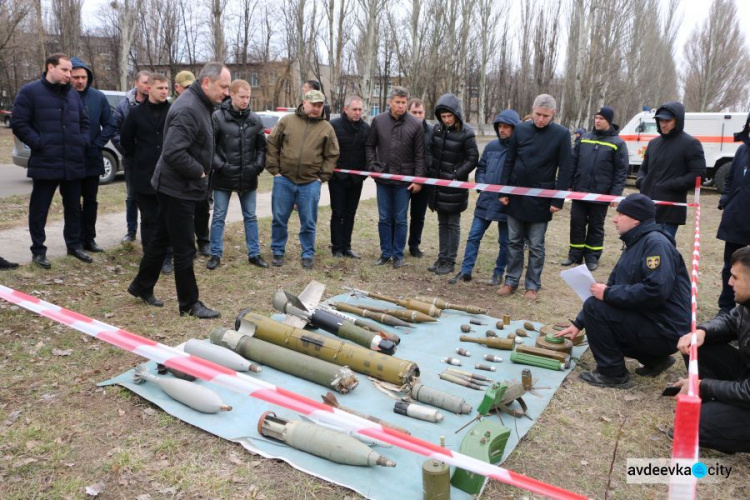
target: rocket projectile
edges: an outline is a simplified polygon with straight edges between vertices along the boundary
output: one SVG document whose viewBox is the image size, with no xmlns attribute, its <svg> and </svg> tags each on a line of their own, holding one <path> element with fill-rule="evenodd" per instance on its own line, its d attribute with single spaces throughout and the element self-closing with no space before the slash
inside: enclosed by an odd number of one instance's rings
<svg viewBox="0 0 750 500">
<path fill-rule="evenodd" d="M 262 435 L 285 443 L 291 447 L 334 462 L 346 465 L 395 467 L 396 463 L 372 450 L 365 444 L 351 436 L 310 422 L 282 419 L 272 412 L 264 412 L 258 422 L 258 432 Z"/>
<path fill-rule="evenodd" d="M 189 339 L 185 344 L 183 348 L 184 352 L 229 368 L 236 371 L 244 371 L 261 372 L 261 367 L 250 362 L 246 359 L 238 354 L 224 347 L 196 339 Z"/>
<path fill-rule="evenodd" d="M 392 315 L 375 312 L 366 307 L 362 307 L 344 302 L 336 302 L 332 305 L 337 309 L 361 316 L 365 318 L 369 318 L 389 326 L 400 327 L 409 327 L 410 324 Z"/>
<path fill-rule="evenodd" d="M 195 410 L 205 413 L 217 413 L 220 411 L 230 411 L 232 407 L 224 404 L 219 396 L 213 391 L 208 388 L 186 380 L 158 377 L 152 374 L 143 366 L 140 366 L 135 369 L 134 379 L 135 383 L 142 383 L 146 381 L 154 382 L 169 396 L 173 399 Z"/>
<path fill-rule="evenodd" d="M 437 297 L 431 297 L 417 296 L 416 300 L 430 304 L 440 309 L 447 309 L 458 310 L 472 314 L 486 314 L 487 310 L 477 306 L 456 304 L 457 303 L 450 303 Z"/>
</svg>

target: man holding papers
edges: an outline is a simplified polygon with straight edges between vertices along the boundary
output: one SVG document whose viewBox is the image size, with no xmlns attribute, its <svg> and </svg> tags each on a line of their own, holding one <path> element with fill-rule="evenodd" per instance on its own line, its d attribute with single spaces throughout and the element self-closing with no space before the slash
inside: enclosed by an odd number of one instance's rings
<svg viewBox="0 0 750 500">
<path fill-rule="evenodd" d="M 572 325 L 557 335 L 572 338 L 585 328 L 597 367 L 594 371 L 581 373 L 581 378 L 589 384 L 605 387 L 627 388 L 631 385 L 630 376 L 623 357 L 635 358 L 645 366 L 635 370 L 638 375 L 655 377 L 675 363 L 671 353 L 676 352 L 678 339 L 690 326 L 690 283 L 684 260 L 675 247 L 674 239 L 661 230 L 655 221 L 655 207 L 651 199 L 641 194 L 631 194 L 619 204 L 613 221 L 625 248 L 607 283 L 595 283 L 591 285 L 591 294 Z"/>
</svg>

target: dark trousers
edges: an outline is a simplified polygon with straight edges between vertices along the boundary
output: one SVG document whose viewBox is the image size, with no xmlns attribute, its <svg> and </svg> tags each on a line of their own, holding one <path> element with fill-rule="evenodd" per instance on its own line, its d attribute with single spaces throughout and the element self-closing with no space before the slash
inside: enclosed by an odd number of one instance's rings
<svg viewBox="0 0 750 500">
<path fill-rule="evenodd" d="M 408 244 L 409 249 L 414 249 L 419 247 L 421 243 L 421 238 L 424 226 L 426 213 L 428 206 L 430 189 L 432 187 L 423 185 L 421 189 L 418 193 L 411 193 L 411 199 Z"/>
<path fill-rule="evenodd" d="M 97 201 L 99 186 L 99 175 L 84 177 L 81 182 L 81 194 L 82 198 L 81 213 L 81 235 L 80 237 L 81 243 L 87 244 L 93 242 L 96 237 L 96 225 L 98 209 L 98 201 Z"/>
<path fill-rule="evenodd" d="M 126 217 L 127 233 L 135 235 L 137 230 L 138 220 L 138 215 L 137 194 L 133 186 L 132 175 L 132 168 L 130 164 L 127 160 L 123 159 L 123 166 L 125 175 L 126 187 Z"/>
<path fill-rule="evenodd" d="M 195 254 L 194 237 L 194 227 L 195 201 L 179 199 L 158 192 L 157 224 L 152 243 L 146 245 L 137 276 L 133 279 L 132 286 L 136 292 L 143 294 L 153 293 L 153 289 L 159 278 L 162 266 L 167 255 L 167 250 L 170 245 L 173 249 L 175 282 L 180 310 L 183 311 L 188 309 L 199 300 L 199 292 L 193 268 L 193 261 Z"/>
<path fill-rule="evenodd" d="M 46 255 L 47 248 L 44 244 L 46 237 L 45 227 L 50 206 L 58 185 L 63 200 L 64 216 L 64 224 L 63 235 L 67 249 L 82 249 L 82 244 L 80 239 L 81 231 L 81 208 L 80 204 L 81 192 L 81 180 L 48 180 L 34 179 L 30 198 L 28 219 L 29 231 L 32 241 L 31 252 L 35 255 Z"/>
<path fill-rule="evenodd" d="M 676 351 L 680 333 L 673 331 L 667 331 L 663 325 L 656 324 L 636 310 L 627 310 L 614 307 L 591 296 L 586 301 L 583 307 L 585 328 L 590 347 L 597 364 L 597 369 L 601 374 L 612 377 L 620 377 L 627 374 L 624 357 L 635 358 L 646 367 L 653 366 Z"/>
<path fill-rule="evenodd" d="M 141 213 L 141 241 L 144 254 L 146 253 L 146 247 L 151 244 L 158 227 L 158 198 L 156 194 L 148 194 L 136 193 L 136 201 Z"/>
<path fill-rule="evenodd" d="M 728 453 L 743 452 L 750 452 L 750 402 L 746 402 L 745 408 L 711 400 L 702 401 L 699 428 L 699 441 L 700 447 L 713 449 Z M 731 381 L 750 380 L 750 369 L 744 361 L 737 348 L 729 344 L 702 345 L 698 351 L 698 357 L 699 375 L 701 379 L 709 379 Z M 688 362 L 688 357 L 684 356 L 686 367 Z"/>
<path fill-rule="evenodd" d="M 332 252 L 344 252 L 351 249 L 351 240 L 356 214 L 360 200 L 363 182 L 359 179 L 339 179 L 332 177 L 328 183 L 330 196 L 331 212 L 331 242 Z"/>
<path fill-rule="evenodd" d="M 195 210 L 194 219 L 195 225 L 194 229 L 195 233 L 195 238 L 198 245 L 209 245 L 210 243 L 209 231 L 210 213 L 210 209 L 208 201 L 204 199 L 195 203 Z"/>
<path fill-rule="evenodd" d="M 571 209 L 570 232 L 570 243 L 569 258 L 579 263 L 584 261 L 596 263 L 602 254 L 604 238 L 604 225 L 609 205 L 605 203 L 596 203 L 573 200 Z"/>
<path fill-rule="evenodd" d="M 721 273 L 722 281 L 722 290 L 718 300 L 718 305 L 721 311 L 729 312 L 735 307 L 734 294 L 733 288 L 729 284 L 731 266 L 730 262 L 732 254 L 737 250 L 747 245 L 744 244 L 729 242 L 725 242 L 724 251 L 724 266 Z"/>
</svg>

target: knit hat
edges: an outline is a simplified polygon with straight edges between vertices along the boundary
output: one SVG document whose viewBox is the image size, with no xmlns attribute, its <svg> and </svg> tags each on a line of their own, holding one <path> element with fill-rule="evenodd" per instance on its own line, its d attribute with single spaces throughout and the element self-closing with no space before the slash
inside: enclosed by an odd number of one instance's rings
<svg viewBox="0 0 750 500">
<path fill-rule="evenodd" d="M 585 130 L 581 128 L 578 128 L 574 133 L 582 136 L 585 132 Z"/>
<path fill-rule="evenodd" d="M 635 193 L 629 195 L 619 203 L 616 209 L 618 212 L 628 216 L 639 221 L 643 221 L 655 218 L 655 207 L 653 201 L 647 196 L 639 193 Z"/>
<path fill-rule="evenodd" d="M 613 123 L 614 117 L 614 110 L 610 107 L 606 106 L 602 106 L 596 114 L 602 116 L 610 125 Z"/>
<path fill-rule="evenodd" d="M 185 70 L 179 72 L 175 77 L 175 83 L 180 85 L 185 88 L 189 86 L 195 81 L 195 77 L 193 73 L 189 71 Z"/>
<path fill-rule="evenodd" d="M 321 103 L 325 102 L 325 98 L 324 94 L 320 91 L 316 90 L 310 90 L 303 95 L 303 100 L 307 101 L 311 103 Z"/>
</svg>

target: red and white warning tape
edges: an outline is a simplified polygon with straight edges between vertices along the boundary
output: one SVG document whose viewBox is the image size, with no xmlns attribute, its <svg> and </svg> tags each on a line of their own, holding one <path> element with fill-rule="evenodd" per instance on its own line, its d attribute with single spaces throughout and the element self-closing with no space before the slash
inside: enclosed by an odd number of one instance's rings
<svg viewBox="0 0 750 500">
<path fill-rule="evenodd" d="M 444 448 L 424 440 L 379 425 L 363 418 L 347 413 L 288 390 L 221 366 L 149 339 L 47 302 L 19 291 L 0 285 L 0 298 L 101 340 L 154 361 L 226 388 L 311 417 L 315 420 L 367 436 L 429 458 L 434 458 L 446 463 L 550 498 L 569 499 L 582 499 L 586 497 L 514 472 Z"/>
<path fill-rule="evenodd" d="M 694 241 L 691 269 L 691 342 L 688 372 L 688 395 L 677 395 L 677 403 L 673 431 L 673 445 L 672 462 L 682 460 L 691 464 L 699 459 L 699 424 L 701 401 L 698 388 L 699 378 L 698 368 L 697 325 L 697 300 L 700 256 L 700 219 L 701 215 L 700 196 L 700 177 L 696 181 L 694 207 L 695 205 L 695 218 Z M 669 498 L 674 500 L 695 499 L 696 480 L 691 476 L 691 481 L 685 481 L 684 477 L 673 476 L 670 483 Z"/>
<path fill-rule="evenodd" d="M 355 170 L 341 169 L 336 168 L 335 172 L 413 183 L 471 190 L 495 192 L 504 194 L 537 197 L 609 203 L 621 201 L 625 197 L 619 196 L 581 192 L 535 188 L 521 187 L 459 181 L 443 180 L 439 179 Z M 657 205 L 680 206 L 692 206 L 692 204 L 666 201 L 653 201 Z"/>
</svg>

